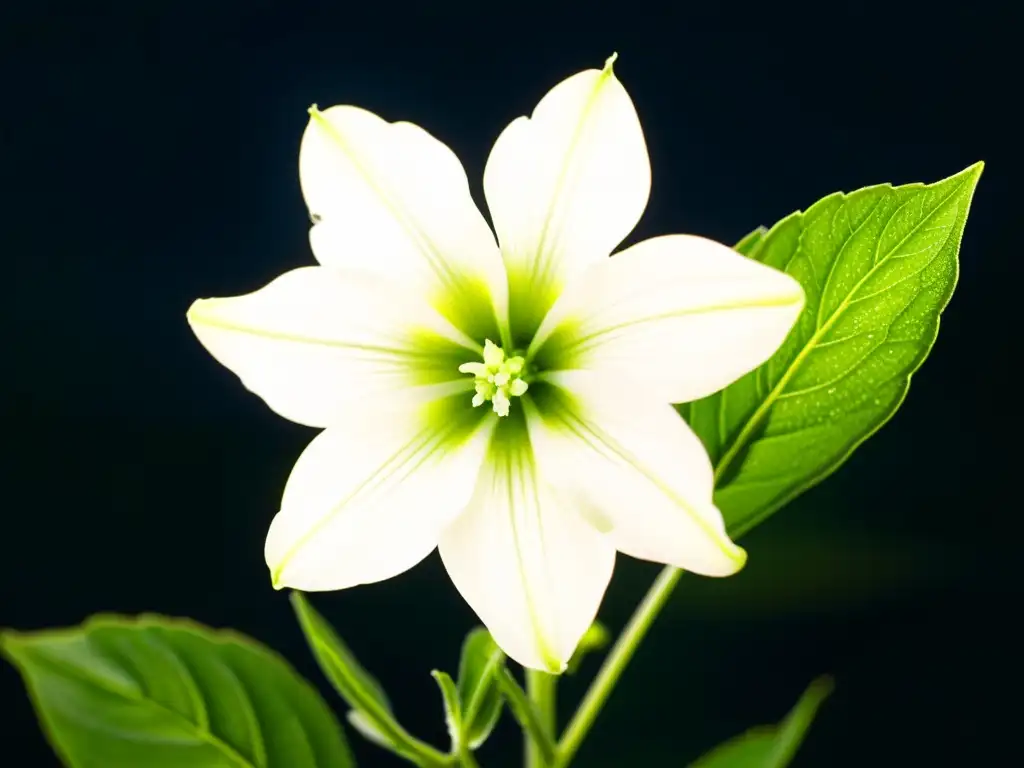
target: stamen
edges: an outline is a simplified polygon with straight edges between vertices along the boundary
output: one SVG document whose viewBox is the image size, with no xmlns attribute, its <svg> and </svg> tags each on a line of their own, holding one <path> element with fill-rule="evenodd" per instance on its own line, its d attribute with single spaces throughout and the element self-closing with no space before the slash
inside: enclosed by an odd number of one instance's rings
<svg viewBox="0 0 1024 768">
<path fill-rule="evenodd" d="M 494 412 L 501 417 L 508 416 L 512 397 L 520 397 L 528 390 L 528 382 L 524 379 L 525 359 L 521 356 L 514 356 L 507 359 L 503 348 L 486 339 L 483 352 L 483 362 L 469 362 L 459 365 L 459 372 L 473 374 L 475 381 L 475 393 L 472 399 L 472 407 L 477 407 L 490 400 Z"/>
</svg>

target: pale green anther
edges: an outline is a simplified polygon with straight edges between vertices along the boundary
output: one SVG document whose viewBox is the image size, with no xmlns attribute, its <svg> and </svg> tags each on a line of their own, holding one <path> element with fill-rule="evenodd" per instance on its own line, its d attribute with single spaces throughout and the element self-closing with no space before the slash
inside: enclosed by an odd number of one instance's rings
<svg viewBox="0 0 1024 768">
<path fill-rule="evenodd" d="M 459 372 L 474 374 L 475 393 L 472 399 L 472 407 L 477 407 L 490 400 L 494 412 L 502 417 L 508 416 L 510 407 L 510 398 L 523 395 L 528 390 L 528 382 L 519 377 L 524 373 L 525 363 L 524 357 L 516 356 L 506 359 L 504 349 L 486 339 L 483 352 L 484 363 L 470 362 L 459 365 Z"/>
<path fill-rule="evenodd" d="M 484 364 L 489 368 L 495 368 L 501 364 L 505 358 L 505 354 L 502 348 L 496 345 L 488 339 L 485 343 L 483 354 Z"/>
<path fill-rule="evenodd" d="M 459 371 L 465 373 L 471 373 L 475 376 L 480 377 L 485 377 L 488 373 L 487 364 L 475 362 L 470 362 L 459 365 Z"/>
<path fill-rule="evenodd" d="M 499 389 L 492 398 L 492 404 L 494 412 L 498 414 L 499 417 L 504 417 L 508 416 L 510 405 L 510 401 L 504 390 Z"/>
</svg>

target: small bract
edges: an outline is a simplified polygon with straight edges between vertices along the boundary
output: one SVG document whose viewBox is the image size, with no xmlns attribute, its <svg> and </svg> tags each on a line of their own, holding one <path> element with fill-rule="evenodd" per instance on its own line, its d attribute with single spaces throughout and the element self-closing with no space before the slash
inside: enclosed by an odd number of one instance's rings
<svg viewBox="0 0 1024 768">
<path fill-rule="evenodd" d="M 302 190 L 312 215 L 311 246 L 319 266 L 295 268 L 250 295 L 195 301 L 187 317 L 202 344 L 278 414 L 323 430 L 297 460 L 264 550 L 274 585 L 308 591 L 340 589 L 390 578 L 409 569 L 437 548 L 455 585 L 509 656 L 528 667 L 560 673 L 593 620 L 614 568 L 615 551 L 713 576 L 728 576 L 743 567 L 746 553 L 731 541 L 712 499 L 712 467 L 699 440 L 670 405 L 710 395 L 765 361 L 780 346 L 803 307 L 803 292 L 795 280 L 705 238 L 675 234 L 647 240 L 608 257 L 637 223 L 648 201 L 651 169 L 635 106 L 613 73 L 614 55 L 602 69 L 576 73 L 547 92 L 530 117 L 518 117 L 499 135 L 485 167 L 484 190 L 497 238 L 474 205 L 462 165 L 447 147 L 415 124 L 391 123 L 354 105 L 311 110 L 298 158 Z"/>
</svg>

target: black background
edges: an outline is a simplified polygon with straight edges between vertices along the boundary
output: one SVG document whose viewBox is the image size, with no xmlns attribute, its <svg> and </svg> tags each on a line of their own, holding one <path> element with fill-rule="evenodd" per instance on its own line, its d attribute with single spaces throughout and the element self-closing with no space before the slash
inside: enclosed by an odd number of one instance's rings
<svg viewBox="0 0 1024 768">
<path fill-rule="evenodd" d="M 206 354 L 187 329 L 183 313 L 194 297 L 245 293 L 290 268 L 312 262 L 295 162 L 308 104 L 352 103 L 422 125 L 457 151 L 482 202 L 479 182 L 490 144 L 507 121 L 528 112 L 548 87 L 618 51 L 617 73 L 638 105 L 655 175 L 650 206 L 631 240 L 680 230 L 731 241 L 833 191 L 882 182 L 937 181 L 980 159 L 987 161 L 964 237 L 961 279 L 934 349 L 897 417 L 828 480 L 745 539 L 751 565 L 733 580 L 684 579 L 577 758 L 579 766 L 684 765 L 705 748 L 756 723 L 781 717 L 811 677 L 829 671 L 838 683 L 795 764 L 799 766 L 979 765 L 1017 755 L 1011 722 L 1019 644 L 1014 536 L 1020 501 L 1005 493 L 1019 393 L 1007 366 L 1019 351 L 1019 242 L 1009 156 L 1018 138 L 1019 82 L 1009 3 L 674 3 L 536 7 L 505 3 L 442 6 L 253 0 L 232 5 L 153 1 L 121 5 L 99 0 L 76 9 L 45 2 L 4 6 L 2 21 L 3 354 L 4 501 L 0 519 L 0 624 L 24 629 L 75 624 L 94 611 L 159 611 L 245 631 L 285 654 L 331 697 L 300 638 L 284 594 L 272 591 L 262 558 L 263 539 L 291 464 L 314 433 L 277 418 Z M 445 733 L 431 667 L 454 669 L 459 641 L 474 620 L 435 557 L 394 581 L 313 598 L 389 691 L 410 730 L 441 745 Z M 13 668 L 0 667 L 0 763 L 15 766 L 54 765 Z M 619 629 L 658 569 L 622 557 L 600 616 Z M 518 733 L 505 721 L 481 756 L 485 765 L 517 765 Z M 392 758 L 352 737 L 362 765 L 394 765 Z M 563 704 L 573 703 L 598 661 L 563 685 Z"/>
</svg>

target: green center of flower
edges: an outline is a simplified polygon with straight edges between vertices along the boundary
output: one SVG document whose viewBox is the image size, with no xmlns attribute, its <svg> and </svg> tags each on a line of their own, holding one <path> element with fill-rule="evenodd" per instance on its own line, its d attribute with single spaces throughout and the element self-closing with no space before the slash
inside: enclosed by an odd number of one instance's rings
<svg viewBox="0 0 1024 768">
<path fill-rule="evenodd" d="M 483 362 L 470 362 L 459 365 L 459 372 L 474 374 L 475 393 L 472 399 L 472 407 L 477 407 L 488 401 L 492 403 L 493 411 L 501 417 L 508 417 L 511 399 L 522 395 L 528 390 L 528 384 L 525 378 L 525 359 L 521 356 L 507 357 L 504 349 L 486 339 L 483 354 Z"/>
</svg>

